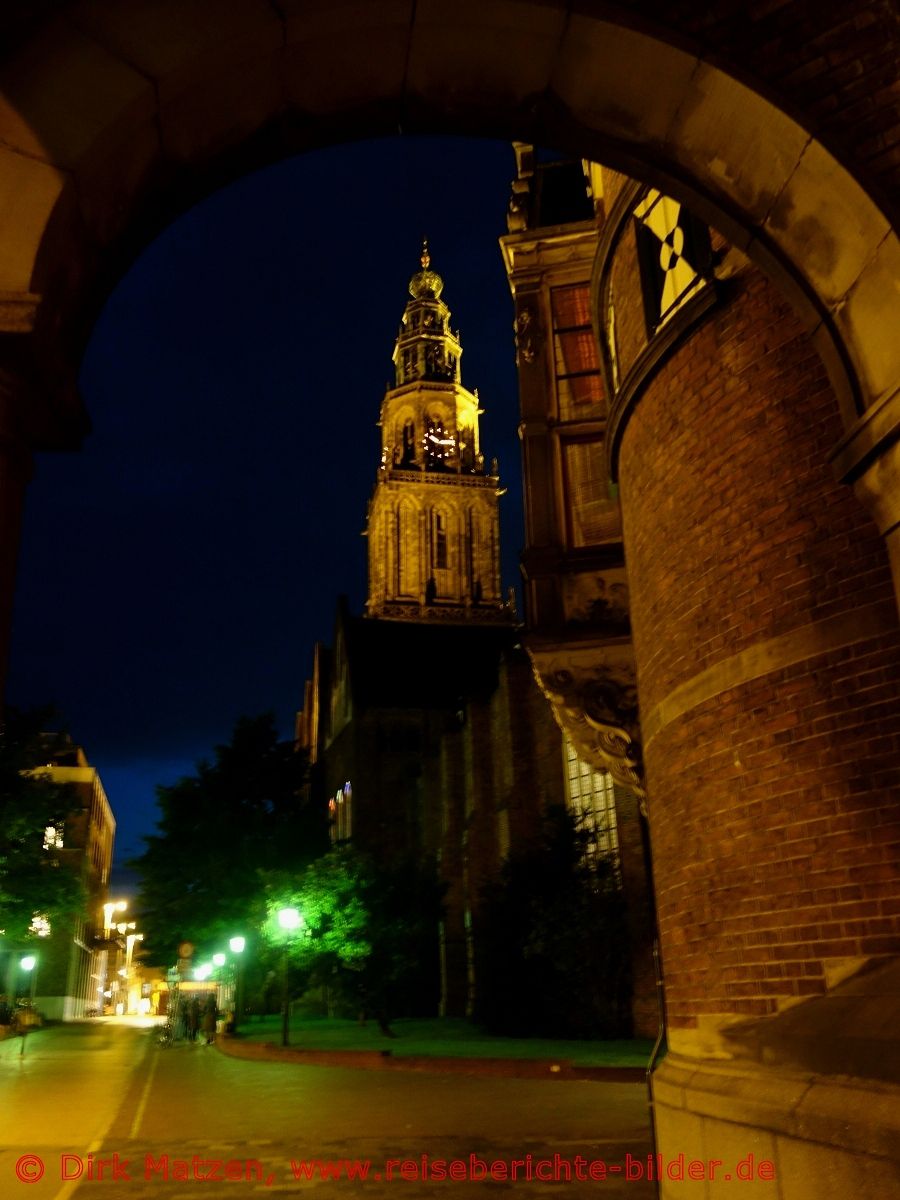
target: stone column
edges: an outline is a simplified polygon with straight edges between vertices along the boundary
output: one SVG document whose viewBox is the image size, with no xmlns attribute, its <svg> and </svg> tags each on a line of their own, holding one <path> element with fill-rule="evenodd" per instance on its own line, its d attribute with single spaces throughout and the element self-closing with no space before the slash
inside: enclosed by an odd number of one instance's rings
<svg viewBox="0 0 900 1200">
<path fill-rule="evenodd" d="M 879 531 L 852 491 L 837 481 L 827 459 L 842 433 L 838 410 L 821 363 L 790 310 L 763 277 L 749 268 L 734 284 L 729 299 L 658 369 L 629 415 L 621 445 L 619 472 L 669 1031 L 669 1056 L 654 1080 L 660 1153 L 737 1162 L 748 1154 L 774 1163 L 778 1182 L 758 1183 L 754 1196 L 807 1197 L 834 1170 L 856 1197 L 881 1194 L 887 1178 L 868 1174 L 874 1144 L 863 1125 L 881 1120 L 885 1082 L 868 1083 L 888 1059 L 853 1037 L 852 1004 L 866 1001 L 868 1029 L 896 1041 L 877 981 L 900 951 L 900 636 L 888 557 Z M 663 1182 L 663 1195 L 719 1195 L 705 1184 Z M 832 1077 L 845 1079 L 841 1100 Z"/>
</svg>

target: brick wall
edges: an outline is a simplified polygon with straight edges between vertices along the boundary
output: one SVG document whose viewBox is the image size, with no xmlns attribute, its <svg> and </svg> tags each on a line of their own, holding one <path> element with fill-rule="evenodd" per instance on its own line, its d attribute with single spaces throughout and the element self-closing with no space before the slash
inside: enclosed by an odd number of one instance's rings
<svg viewBox="0 0 900 1200">
<path fill-rule="evenodd" d="M 900 839 L 900 648 L 893 595 L 883 542 L 852 493 L 834 481 L 825 456 L 841 434 L 837 408 L 822 367 L 789 308 L 760 274 L 750 268 L 735 282 L 728 302 L 667 362 L 641 398 L 623 436 L 620 478 L 649 793 L 651 829 L 670 1023 L 676 1031 L 737 1014 L 766 1014 L 817 992 L 868 958 L 900 953 L 898 846 Z"/>
</svg>

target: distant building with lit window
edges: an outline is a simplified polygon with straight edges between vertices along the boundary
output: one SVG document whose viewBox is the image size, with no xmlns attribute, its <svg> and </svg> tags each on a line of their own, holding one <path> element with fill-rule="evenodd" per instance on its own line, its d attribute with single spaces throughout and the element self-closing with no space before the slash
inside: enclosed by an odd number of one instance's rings
<svg viewBox="0 0 900 1200">
<path fill-rule="evenodd" d="M 53 750 L 48 763 L 40 768 L 56 783 L 70 786 L 77 800 L 62 827 L 49 827 L 45 833 L 45 846 L 52 847 L 62 869 L 77 873 L 83 882 L 86 898 L 83 910 L 66 922 L 54 922 L 51 927 L 41 916 L 35 916 L 35 952 L 38 956 L 35 1005 L 47 1019 L 68 1020 L 102 1008 L 103 967 L 105 951 L 95 937 L 102 920 L 102 910 L 106 897 L 113 854 L 115 820 L 100 777 L 79 746 L 69 743 Z"/>
</svg>

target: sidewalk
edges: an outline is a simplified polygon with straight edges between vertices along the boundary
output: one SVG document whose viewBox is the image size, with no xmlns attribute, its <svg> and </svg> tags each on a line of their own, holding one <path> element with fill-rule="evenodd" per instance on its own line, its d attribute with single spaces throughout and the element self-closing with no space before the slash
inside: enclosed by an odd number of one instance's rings
<svg viewBox="0 0 900 1200">
<path fill-rule="evenodd" d="M 289 1047 L 281 1046 L 281 1018 L 271 1017 L 262 1020 L 248 1019 L 236 1036 L 218 1036 L 216 1046 L 228 1056 L 259 1061 L 293 1062 L 304 1065 L 352 1067 L 370 1070 L 394 1070 L 521 1078 L 601 1080 L 605 1082 L 640 1082 L 644 1080 L 653 1044 L 646 1040 L 598 1042 L 495 1037 L 481 1032 L 461 1020 L 400 1020 L 391 1025 L 396 1037 L 387 1039 L 375 1025 L 364 1027 L 353 1021 L 318 1019 L 292 1020 Z"/>
</svg>

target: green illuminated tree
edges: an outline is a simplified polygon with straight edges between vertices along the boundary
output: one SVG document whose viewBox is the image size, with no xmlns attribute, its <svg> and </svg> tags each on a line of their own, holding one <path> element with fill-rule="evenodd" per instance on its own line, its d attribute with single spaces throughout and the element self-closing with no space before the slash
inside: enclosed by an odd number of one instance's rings
<svg viewBox="0 0 900 1200">
<path fill-rule="evenodd" d="M 175 962 L 179 942 L 185 939 L 195 944 L 213 944 L 263 921 L 265 904 L 259 872 L 275 870 L 297 872 L 328 848 L 327 815 L 307 800 L 307 758 L 278 737 L 273 714 L 240 718 L 229 743 L 215 747 L 213 762 L 200 761 L 194 774 L 157 790 L 160 815 L 157 834 L 146 838 L 146 851 L 131 863 L 141 876 L 139 901 L 147 955 L 161 962 Z"/>
<path fill-rule="evenodd" d="M 45 848 L 47 828 L 64 829 L 66 819 L 72 815 L 78 803 L 75 789 L 56 783 L 41 769 L 58 736 L 44 732 L 53 715 L 47 710 L 23 713 L 10 709 L 5 712 L 0 731 L 0 930 L 5 931 L 1 944 L 17 948 L 27 939 L 29 927 L 37 913 L 49 920 L 51 926 L 84 909 L 84 890 L 80 874 L 64 866 L 61 853 L 52 843 Z"/>
<path fill-rule="evenodd" d="M 437 934 L 443 889 L 432 866 L 414 861 L 383 863 L 343 845 L 308 866 L 298 878 L 271 876 L 268 885 L 267 939 L 272 947 L 285 945 L 285 935 L 278 928 L 277 911 L 286 906 L 297 907 L 304 921 L 300 930 L 286 939 L 294 971 L 294 991 L 325 984 L 347 1009 L 376 1019 L 386 1034 L 393 1016 L 431 1014 L 436 1010 L 438 982 Z"/>
</svg>

